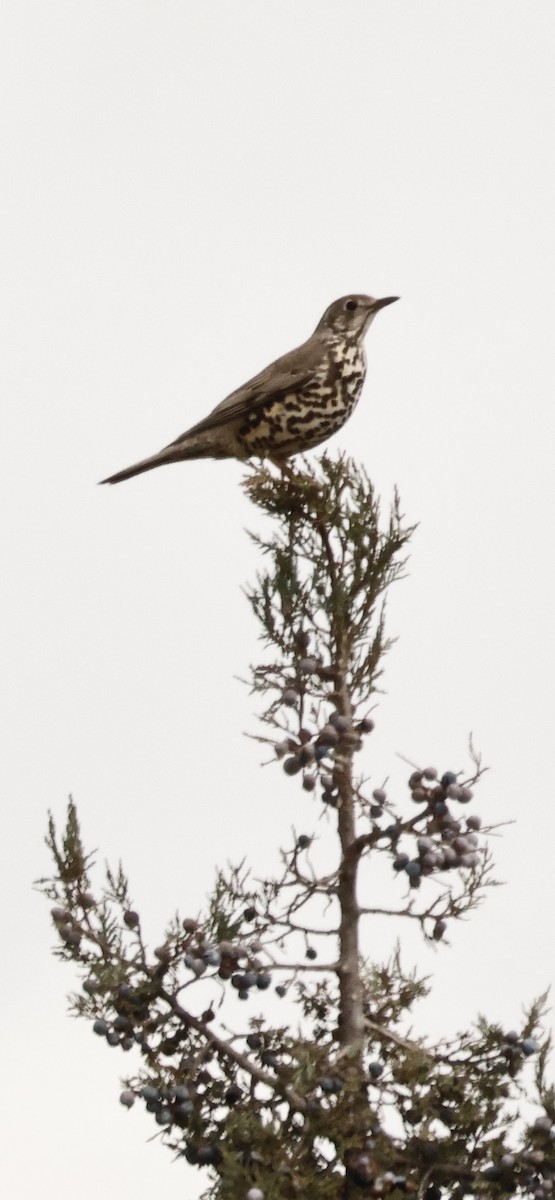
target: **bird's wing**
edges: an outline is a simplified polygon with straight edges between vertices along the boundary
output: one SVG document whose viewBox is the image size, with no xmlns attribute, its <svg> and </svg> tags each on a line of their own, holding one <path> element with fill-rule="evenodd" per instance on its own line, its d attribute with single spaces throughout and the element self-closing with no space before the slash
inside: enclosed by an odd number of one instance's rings
<svg viewBox="0 0 555 1200">
<path fill-rule="evenodd" d="M 322 358 L 322 346 L 311 338 L 307 343 L 296 349 L 285 354 L 226 398 L 204 418 L 169 445 L 177 445 L 191 435 L 207 431 L 227 424 L 269 402 L 310 383 Z"/>
</svg>

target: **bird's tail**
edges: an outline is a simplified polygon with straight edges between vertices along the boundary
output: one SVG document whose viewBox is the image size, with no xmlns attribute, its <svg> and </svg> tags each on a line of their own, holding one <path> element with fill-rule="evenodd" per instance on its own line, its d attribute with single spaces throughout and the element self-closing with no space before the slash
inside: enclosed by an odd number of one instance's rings
<svg viewBox="0 0 555 1200">
<path fill-rule="evenodd" d="M 177 462 L 189 458 L 197 457 L 197 453 L 192 449 L 188 454 L 187 450 L 182 448 L 177 452 L 175 448 L 163 450 L 157 454 L 136 463 L 99 482 L 102 484 L 115 484 L 126 480 L 140 474 L 172 462 Z"/>
</svg>

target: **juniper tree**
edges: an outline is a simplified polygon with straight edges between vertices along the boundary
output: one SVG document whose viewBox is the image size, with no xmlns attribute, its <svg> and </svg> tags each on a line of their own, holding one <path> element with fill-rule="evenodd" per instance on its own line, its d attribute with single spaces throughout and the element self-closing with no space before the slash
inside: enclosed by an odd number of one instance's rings
<svg viewBox="0 0 555 1200">
<path fill-rule="evenodd" d="M 483 1018 L 450 1039 L 417 1038 L 407 1033 L 412 1007 L 427 994 L 427 983 L 405 967 L 397 949 L 384 964 L 366 958 L 367 929 L 379 915 L 409 921 L 430 942 L 442 943 L 450 926 L 475 907 L 493 881 L 487 833 L 471 803 L 482 770 L 475 754 L 467 776 L 425 765 L 411 770 L 403 796 L 365 784 L 364 765 L 371 752 L 374 701 L 388 646 L 384 625 L 384 595 L 403 572 L 411 533 L 395 500 L 385 522 L 369 479 L 353 461 L 323 456 L 316 467 L 280 474 L 262 468 L 251 473 L 245 484 L 249 498 L 270 521 L 270 534 L 254 536 L 263 567 L 247 594 L 262 632 L 263 659 L 252 668 L 251 681 L 264 725 L 258 739 L 283 774 L 283 786 L 304 791 L 303 824 L 320 832 L 294 835 L 279 853 L 273 878 L 255 879 L 244 864 L 219 871 L 200 918 L 173 918 L 157 948 L 148 948 L 123 870 L 109 871 L 102 889 L 90 882 L 93 865 L 84 848 L 73 801 L 61 836 L 50 818 L 47 840 L 56 873 L 40 884 L 51 901 L 59 957 L 76 965 L 82 978 L 72 1009 L 91 1023 L 99 1041 L 129 1052 L 132 1065 L 119 1099 L 125 1107 L 144 1104 L 168 1149 L 209 1173 L 206 1196 L 215 1200 L 288 1200 L 306 1194 L 318 1200 L 347 1200 L 354 1196 L 450 1198 L 523 1196 L 549 1200 L 555 1176 L 555 1093 L 544 1081 L 549 1039 L 541 1030 L 545 997 L 531 1004 L 519 1029 L 507 1030 Z M 360 902 L 361 880 L 379 864 L 390 893 L 368 908 Z M 320 850 L 325 840 L 329 862 L 323 871 Z M 518 1117 L 523 1100 L 530 1121 Z"/>
</svg>

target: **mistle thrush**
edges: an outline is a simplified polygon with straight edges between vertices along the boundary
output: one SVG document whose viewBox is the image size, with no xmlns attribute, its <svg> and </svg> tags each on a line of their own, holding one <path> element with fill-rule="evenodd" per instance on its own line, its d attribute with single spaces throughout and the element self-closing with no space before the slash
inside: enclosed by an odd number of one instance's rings
<svg viewBox="0 0 555 1200">
<path fill-rule="evenodd" d="M 337 300 L 328 307 L 312 335 L 304 344 L 282 356 L 224 400 L 206 417 L 158 453 L 123 470 L 101 482 L 113 484 L 165 464 L 198 458 L 268 458 L 280 466 L 292 455 L 315 447 L 340 429 L 351 414 L 359 398 L 366 373 L 364 337 L 377 312 L 399 297 L 374 298 L 364 295 L 350 295 Z"/>
</svg>

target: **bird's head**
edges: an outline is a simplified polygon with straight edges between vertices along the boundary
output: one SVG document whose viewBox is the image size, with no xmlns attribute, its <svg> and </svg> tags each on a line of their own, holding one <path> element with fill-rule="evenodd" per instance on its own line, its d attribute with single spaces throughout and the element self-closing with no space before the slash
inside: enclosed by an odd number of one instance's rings
<svg viewBox="0 0 555 1200">
<path fill-rule="evenodd" d="M 339 334 L 352 334 L 356 336 L 363 336 L 369 327 L 377 312 L 382 308 L 396 301 L 399 297 L 394 296 L 377 299 L 361 294 L 351 294 L 334 301 L 328 308 L 321 319 L 317 327 L 317 331 L 328 332 Z"/>
</svg>

